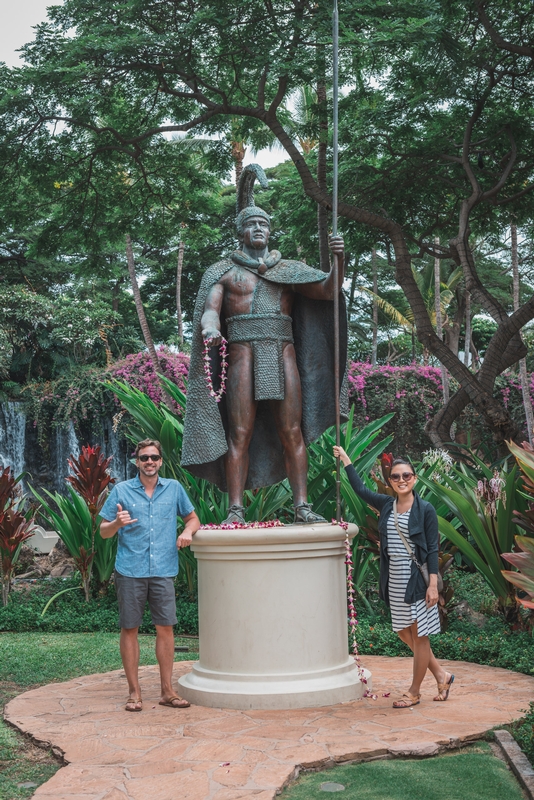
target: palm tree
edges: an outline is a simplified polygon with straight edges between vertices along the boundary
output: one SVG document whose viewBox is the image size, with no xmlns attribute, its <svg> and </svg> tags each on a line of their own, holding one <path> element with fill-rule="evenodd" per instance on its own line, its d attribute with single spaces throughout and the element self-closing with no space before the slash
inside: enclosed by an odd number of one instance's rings
<svg viewBox="0 0 534 800">
<path fill-rule="evenodd" d="M 412 357 L 415 361 L 415 327 L 413 313 L 409 307 L 404 313 L 374 291 L 366 287 L 360 286 L 359 290 L 369 295 L 381 310 L 393 323 L 410 332 L 412 339 Z M 438 306 L 435 301 L 434 266 L 430 263 L 425 265 L 422 271 L 417 271 L 412 264 L 412 271 L 426 306 L 433 325 L 437 325 L 437 317 L 436 310 Z M 454 297 L 454 292 L 462 276 L 462 271 L 459 266 L 451 274 L 446 283 L 440 282 L 439 307 L 443 326 L 448 323 L 447 310 Z M 427 365 L 429 356 L 428 351 L 424 351 L 423 357 L 425 366 Z"/>
<path fill-rule="evenodd" d="M 154 369 L 159 381 L 163 399 L 170 409 L 173 407 L 171 399 L 167 393 L 163 384 L 159 377 L 161 369 L 159 360 L 150 329 L 147 321 L 138 283 L 136 274 L 136 270 L 131 237 L 129 233 L 125 234 L 127 263 L 137 313 L 144 340 L 152 362 Z"/>
</svg>

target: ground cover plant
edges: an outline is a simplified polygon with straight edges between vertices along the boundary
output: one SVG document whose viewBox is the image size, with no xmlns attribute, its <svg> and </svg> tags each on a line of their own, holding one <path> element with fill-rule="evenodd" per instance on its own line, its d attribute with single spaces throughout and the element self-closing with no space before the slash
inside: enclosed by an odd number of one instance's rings
<svg viewBox="0 0 534 800">
<path fill-rule="evenodd" d="M 321 787 L 322 783 L 335 782 L 346 788 L 339 791 L 339 796 L 351 800 L 466 800 L 501 800 L 504 796 L 511 800 L 520 800 L 523 796 L 521 789 L 505 763 L 494 755 L 489 744 L 479 743 L 463 750 L 424 760 L 383 760 L 335 767 L 331 770 L 303 775 L 298 782 L 284 791 L 281 796 L 285 800 L 317 800 L 324 798 L 325 792 Z"/>
<path fill-rule="evenodd" d="M 65 579 L 47 579 L 35 582 L 12 593 L 9 605 L 0 611 L 0 632 L 26 632 L 35 631 L 73 633 L 90 632 L 106 632 L 113 633 L 118 630 L 118 608 L 114 584 L 110 585 L 107 594 L 94 593 L 86 603 L 82 591 L 75 591 L 79 586 L 79 580 L 75 577 Z M 178 585 L 177 590 L 177 599 L 176 603 L 178 622 L 175 630 L 181 633 L 196 634 L 198 630 L 198 611 L 196 601 L 185 587 Z M 140 628 L 140 633 L 153 633 L 154 629 L 147 607 Z M 49 600 L 63 590 L 74 589 L 57 597 L 43 616 L 43 611 Z"/>
</svg>

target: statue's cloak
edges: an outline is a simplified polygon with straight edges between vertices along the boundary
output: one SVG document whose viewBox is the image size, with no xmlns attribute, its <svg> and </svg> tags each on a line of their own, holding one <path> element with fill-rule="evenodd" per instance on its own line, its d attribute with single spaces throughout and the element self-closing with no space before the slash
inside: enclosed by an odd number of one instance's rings
<svg viewBox="0 0 534 800">
<path fill-rule="evenodd" d="M 227 428 L 226 395 L 219 403 L 209 394 L 204 369 L 201 320 L 209 290 L 236 264 L 229 257 L 209 267 L 204 274 L 198 294 L 193 317 L 192 345 L 187 390 L 187 403 L 183 436 L 182 463 L 190 472 L 215 484 L 223 491 L 227 491 L 224 463 L 227 446 L 226 432 Z M 302 390 L 302 432 L 306 445 L 315 440 L 329 427 L 335 424 L 334 381 L 334 314 L 332 301 L 314 300 L 295 292 L 292 314 L 294 343 Z M 259 401 L 254 430 L 249 450 L 249 470 L 245 489 L 255 489 L 272 485 L 286 478 L 282 447 L 269 406 L 269 401 Z M 294 285 L 318 282 L 326 279 L 326 274 L 299 261 L 282 260 L 260 277 L 273 283 Z M 342 419 L 346 420 L 348 413 L 347 362 L 347 319 L 343 296 L 340 292 L 340 400 Z M 211 371 L 215 391 L 219 389 L 220 361 L 218 348 L 211 348 Z M 227 339 L 224 319 L 221 318 L 223 336 Z"/>
</svg>

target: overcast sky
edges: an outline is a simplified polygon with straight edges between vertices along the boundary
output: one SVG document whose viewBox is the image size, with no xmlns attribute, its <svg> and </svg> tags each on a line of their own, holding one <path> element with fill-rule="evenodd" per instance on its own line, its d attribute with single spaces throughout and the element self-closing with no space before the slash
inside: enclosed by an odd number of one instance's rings
<svg viewBox="0 0 534 800">
<path fill-rule="evenodd" d="M 0 26 L 0 61 L 4 61 L 9 66 L 16 66 L 21 63 L 17 49 L 33 39 L 34 33 L 32 27 L 46 20 L 46 10 L 48 6 L 59 4 L 59 0 L 0 0 L 0 18 L 3 22 Z M 287 158 L 285 153 L 281 148 L 277 148 L 272 151 L 264 150 L 254 156 L 248 151 L 245 157 L 245 163 L 258 162 L 265 168 L 272 166 Z"/>
<path fill-rule="evenodd" d="M 50 0 L 0 0 L 0 17 L 2 21 L 0 28 L 0 60 L 13 67 L 20 63 L 18 54 L 15 50 L 33 39 L 32 27 L 46 20 L 46 8 L 51 5 L 58 4 Z"/>
</svg>

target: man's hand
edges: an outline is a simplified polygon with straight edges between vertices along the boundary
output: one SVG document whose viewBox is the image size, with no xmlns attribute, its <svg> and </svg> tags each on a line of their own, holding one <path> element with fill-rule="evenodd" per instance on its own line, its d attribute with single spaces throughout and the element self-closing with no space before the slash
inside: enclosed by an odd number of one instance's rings
<svg viewBox="0 0 534 800">
<path fill-rule="evenodd" d="M 115 520 L 110 521 L 103 519 L 100 526 L 100 533 L 103 539 L 110 538 L 116 534 L 119 529 L 127 525 L 132 524 L 138 521 L 137 519 L 132 519 L 128 511 L 122 509 L 121 505 L 117 503 L 117 512 Z"/>
<path fill-rule="evenodd" d="M 177 545 L 178 549 L 190 546 L 192 542 L 192 537 L 193 535 L 192 531 L 186 528 L 180 535 L 177 540 Z"/>
<path fill-rule="evenodd" d="M 127 510 L 123 510 L 121 504 L 117 504 L 117 513 L 115 522 L 118 528 L 121 528 L 127 525 L 134 523 L 138 521 L 137 519 L 132 519 L 128 511 Z"/>
<path fill-rule="evenodd" d="M 344 241 L 341 235 L 334 236 L 330 234 L 329 239 L 329 246 L 332 251 L 335 255 L 343 255 L 344 251 Z"/>
<path fill-rule="evenodd" d="M 196 513 L 194 511 L 183 518 L 186 524 L 184 529 L 177 539 L 177 548 L 180 549 L 191 545 L 193 536 L 200 527 L 200 521 Z"/>
</svg>

